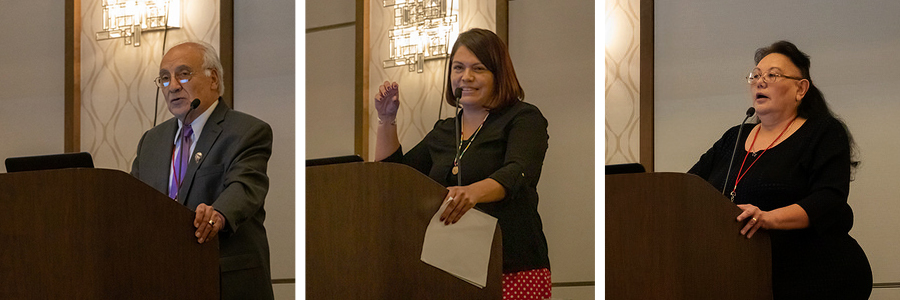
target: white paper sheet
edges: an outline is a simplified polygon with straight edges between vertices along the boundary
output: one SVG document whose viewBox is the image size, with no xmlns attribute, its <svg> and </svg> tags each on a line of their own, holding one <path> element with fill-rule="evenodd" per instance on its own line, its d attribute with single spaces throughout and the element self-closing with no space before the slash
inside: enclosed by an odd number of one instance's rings
<svg viewBox="0 0 900 300">
<path fill-rule="evenodd" d="M 491 246 L 497 221 L 494 217 L 472 208 L 464 214 L 457 223 L 445 226 L 440 217 L 447 205 L 446 201 L 431 220 L 427 228 L 421 257 L 422 261 L 449 273 L 481 288 L 486 285 Z"/>
</svg>

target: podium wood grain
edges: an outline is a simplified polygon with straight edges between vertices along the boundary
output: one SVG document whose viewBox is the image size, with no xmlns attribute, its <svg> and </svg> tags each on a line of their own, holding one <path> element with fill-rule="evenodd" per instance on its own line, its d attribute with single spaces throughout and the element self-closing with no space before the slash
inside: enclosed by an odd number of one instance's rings
<svg viewBox="0 0 900 300">
<path fill-rule="evenodd" d="M 606 175 L 605 225 L 606 243 L 606 299 L 772 299 L 771 278 L 771 251 L 769 235 L 761 230 L 749 240 L 738 233 L 742 225 L 734 220 L 742 211 L 705 181 L 695 175 L 672 173 Z"/>
<path fill-rule="evenodd" d="M 440 206 L 447 193 L 447 189 L 408 166 L 389 163 L 347 163 L 306 168 L 306 291 L 308 299 L 501 299 L 502 251 L 500 229 L 496 229 L 492 246 L 487 287 L 481 289 L 420 261 L 425 231 L 430 219 Z"/>
<path fill-rule="evenodd" d="M 56 170 L 0 174 L 0 299 L 219 299 L 218 239 L 199 245 L 193 235 L 193 212 L 124 172 L 104 169 L 64 169 Z"/>
</svg>

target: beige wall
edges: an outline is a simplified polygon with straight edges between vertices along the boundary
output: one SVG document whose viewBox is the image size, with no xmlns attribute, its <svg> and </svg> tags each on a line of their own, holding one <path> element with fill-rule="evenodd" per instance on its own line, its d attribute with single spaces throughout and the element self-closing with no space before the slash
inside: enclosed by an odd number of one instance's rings
<svg viewBox="0 0 900 300">
<path fill-rule="evenodd" d="M 548 120 L 549 144 L 538 189 L 540 196 L 539 210 L 547 237 L 554 283 L 591 282 L 595 280 L 595 251 L 602 251 L 595 248 L 595 212 L 594 163 L 595 159 L 594 142 L 595 123 L 594 106 L 599 104 L 595 102 L 594 71 L 594 3 L 589 1 L 565 0 L 561 1 L 510 1 L 509 6 L 509 48 L 521 84 L 526 92 L 526 101 L 537 105 Z M 554 298 L 569 299 L 593 299 L 594 286 L 554 288 Z"/>
<path fill-rule="evenodd" d="M 269 123 L 273 129 L 273 151 L 268 167 L 270 186 L 266 201 L 267 218 L 265 223 L 270 248 L 272 280 L 295 279 L 295 211 L 296 207 L 295 188 L 295 161 L 297 153 L 295 147 L 295 105 L 296 101 L 295 76 L 295 3 L 291 0 L 274 0 L 261 5 L 257 2 L 245 1 L 235 1 L 234 12 L 234 108 L 257 117 Z M 279 283 L 273 285 L 276 299 L 294 299 L 295 283 Z"/>
<path fill-rule="evenodd" d="M 64 110 L 64 68 L 65 64 L 64 51 L 64 4 L 56 1 L 12 1 L 3 4 L 0 15 L 0 41 L 4 41 L 0 49 L 0 84 L 3 88 L 0 99 L 0 158 L 59 153 L 63 152 Z M 5 165 L 0 164 L 0 172 L 6 172 Z"/>
<path fill-rule="evenodd" d="M 748 87 L 743 78 L 754 65 L 753 56 L 755 49 L 782 39 L 790 40 L 812 57 L 811 76 L 834 111 L 845 120 L 859 147 L 862 163 L 851 186 L 849 202 L 854 211 L 855 222 L 851 235 L 859 241 L 872 265 L 875 283 L 900 282 L 900 258 L 898 233 L 900 229 L 898 198 L 900 191 L 895 174 L 900 165 L 896 152 L 900 145 L 900 139 L 894 128 L 900 107 L 895 86 L 900 79 L 897 71 L 900 66 L 900 24 L 895 16 L 900 9 L 900 2 L 889 0 L 851 1 L 820 1 L 813 4 L 806 1 L 780 1 L 767 0 L 750 2 L 682 1 L 656 1 L 655 165 L 657 171 L 684 172 L 730 127 L 740 122 L 746 109 L 751 106 Z M 900 289 L 877 288 L 871 299 L 898 299 Z"/>
<path fill-rule="evenodd" d="M 355 72 L 355 49 L 356 45 L 355 26 L 356 11 L 355 0 L 328 1 L 324 0 L 306 0 L 306 29 L 310 29 L 341 24 L 347 24 L 340 27 L 308 33 L 303 33 L 306 37 L 306 76 L 305 105 L 306 113 L 304 117 L 306 125 L 306 159 L 338 156 L 355 154 L 354 148 Z"/>
</svg>

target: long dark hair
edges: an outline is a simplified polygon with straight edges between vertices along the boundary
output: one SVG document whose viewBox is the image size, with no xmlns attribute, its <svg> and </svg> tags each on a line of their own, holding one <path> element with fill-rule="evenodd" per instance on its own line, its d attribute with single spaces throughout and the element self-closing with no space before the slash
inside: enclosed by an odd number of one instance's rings
<svg viewBox="0 0 900 300">
<path fill-rule="evenodd" d="M 451 62 L 460 46 L 464 46 L 472 52 L 478 59 L 494 76 L 493 98 L 484 105 L 490 110 L 500 110 L 524 99 L 525 94 L 518 81 L 515 72 L 506 44 L 492 31 L 478 28 L 474 28 L 460 34 L 453 46 L 451 54 L 449 58 Z M 452 72 L 448 71 L 448 75 L 446 79 L 446 102 L 452 106 L 457 104 L 451 82 Z M 451 64 L 449 68 L 453 69 Z"/>
<path fill-rule="evenodd" d="M 810 119 L 822 117 L 829 117 L 838 121 L 844 128 L 847 134 L 850 147 L 851 171 L 855 171 L 859 164 L 857 146 L 845 122 L 832 112 L 825 100 L 823 94 L 814 84 L 809 72 L 811 63 L 809 56 L 800 50 L 791 42 L 782 40 L 774 43 L 770 46 L 757 49 L 755 55 L 754 59 L 757 64 L 765 57 L 770 54 L 777 53 L 787 56 L 795 66 L 799 68 L 801 73 L 801 77 L 809 81 L 809 88 L 807 92 L 801 100 L 797 110 L 798 116 L 806 119 Z"/>
</svg>

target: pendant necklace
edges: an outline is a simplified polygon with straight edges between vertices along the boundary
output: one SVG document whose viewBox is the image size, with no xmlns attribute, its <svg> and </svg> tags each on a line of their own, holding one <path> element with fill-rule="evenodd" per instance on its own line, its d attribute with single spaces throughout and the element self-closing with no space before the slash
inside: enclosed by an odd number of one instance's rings
<svg viewBox="0 0 900 300">
<path fill-rule="evenodd" d="M 750 151 L 748 151 L 743 160 L 734 184 L 733 189 L 730 194 L 732 203 L 734 202 L 736 194 L 736 190 L 737 186 L 740 181 L 749 170 L 758 160 L 765 152 L 773 146 L 775 142 L 779 140 L 796 119 L 796 117 L 794 117 L 780 134 L 771 142 L 769 146 L 762 151 L 759 155 L 753 154 L 755 158 L 745 171 L 743 168 L 745 163 L 754 146 L 760 130 L 755 133 L 753 141 L 751 142 Z"/>
<path fill-rule="evenodd" d="M 459 149 L 462 145 L 462 129 L 460 129 L 460 137 L 461 141 L 458 145 L 457 151 L 460 153 L 458 157 L 455 157 L 453 162 L 452 175 L 458 175 L 459 171 L 459 161 L 468 149 L 474 142 L 475 138 L 480 131 L 489 115 L 489 112 L 470 138 L 465 148 L 460 151 Z"/>
</svg>

